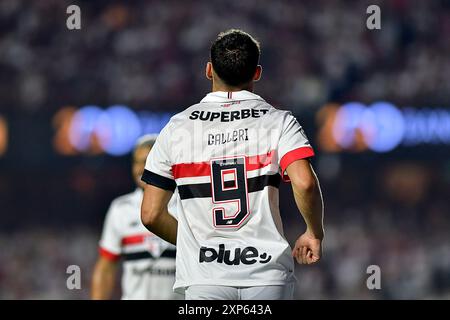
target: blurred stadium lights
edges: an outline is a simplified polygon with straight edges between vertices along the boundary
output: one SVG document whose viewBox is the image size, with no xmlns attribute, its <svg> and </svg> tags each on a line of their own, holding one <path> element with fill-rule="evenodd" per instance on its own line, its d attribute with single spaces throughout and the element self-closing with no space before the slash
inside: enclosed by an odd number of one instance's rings
<svg viewBox="0 0 450 320">
<path fill-rule="evenodd" d="M 76 111 L 76 108 L 71 106 L 67 106 L 62 108 L 53 116 L 52 125 L 56 132 L 53 139 L 53 145 L 55 149 L 59 154 L 66 155 L 74 155 L 79 152 L 74 148 L 70 142 L 69 138 L 69 134 L 72 120 L 74 115 Z"/>
<path fill-rule="evenodd" d="M 414 146 L 424 144 L 450 144 L 450 110 L 422 108 L 421 109 L 407 108 L 400 109 L 390 102 L 376 102 L 368 106 L 358 102 L 351 102 L 342 105 L 330 104 L 324 106 L 317 114 L 317 121 L 319 125 L 318 136 L 318 142 L 322 150 L 328 152 L 350 151 L 359 152 L 368 150 L 381 153 L 390 151 L 400 146 Z"/>
<path fill-rule="evenodd" d="M 442 109 L 418 108 L 399 108 L 390 102 L 376 102 L 368 106 L 359 102 L 351 102 L 340 105 L 336 104 L 328 104 L 321 108 L 317 114 L 318 130 L 318 143 L 321 150 L 331 153 L 345 151 L 359 152 L 370 151 L 381 153 L 391 151 L 400 146 L 411 146 L 431 144 L 450 144 L 450 110 Z M 124 105 L 114 105 L 105 109 L 92 105 L 87 105 L 78 109 L 70 106 L 61 108 L 53 118 L 53 125 L 56 131 L 53 142 L 55 150 L 61 155 L 72 155 L 83 154 L 96 155 L 105 153 L 114 156 L 119 156 L 129 153 L 132 149 L 138 136 L 148 133 L 158 133 L 170 119 L 172 113 L 142 111 L 136 112 Z M 8 133 L 6 121 L 0 115 L 0 156 L 6 151 Z"/>
<path fill-rule="evenodd" d="M 54 147 L 57 152 L 64 155 L 86 154 L 95 155 L 105 153 L 114 156 L 120 156 L 129 153 L 134 146 L 137 138 L 143 134 L 152 133 L 159 133 L 160 131 L 169 120 L 172 114 L 168 113 L 146 112 L 148 111 L 136 112 L 125 106 L 121 105 L 116 105 L 103 109 L 97 106 L 91 105 L 79 108 L 78 110 L 72 107 L 63 107 L 54 117 L 53 122 L 56 132 L 54 139 Z"/>
<path fill-rule="evenodd" d="M 6 153 L 8 145 L 8 125 L 6 119 L 0 115 L 0 157 Z"/>
</svg>

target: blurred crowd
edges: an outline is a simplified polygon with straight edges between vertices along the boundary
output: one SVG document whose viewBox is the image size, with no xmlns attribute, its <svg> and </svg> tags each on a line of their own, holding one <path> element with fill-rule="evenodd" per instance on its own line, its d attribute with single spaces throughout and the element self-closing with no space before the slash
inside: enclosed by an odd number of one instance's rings
<svg viewBox="0 0 450 320">
<path fill-rule="evenodd" d="M 55 229 L 43 228 L 26 228 L 22 230 L 10 233 L 0 233 L 0 299 L 89 299 L 90 275 L 97 253 L 96 243 L 98 240 L 98 235 L 88 229 L 82 228 Z M 68 272 L 67 268 L 72 265 L 80 266 L 81 284 L 81 290 L 68 290 L 67 280 L 73 272 Z M 72 284 L 76 282 L 68 281 Z"/>
<path fill-rule="evenodd" d="M 64 105 L 124 103 L 137 108 L 169 109 L 178 110 L 198 101 L 210 89 L 203 70 L 209 54 L 209 46 L 219 31 L 233 27 L 244 28 L 262 42 L 262 61 L 265 76 L 256 89 L 275 104 L 293 109 L 319 107 L 322 103 L 332 100 L 357 100 L 361 101 L 388 100 L 402 105 L 439 104 L 450 99 L 450 82 L 447 78 L 450 73 L 450 6 L 448 1 L 393 0 L 387 1 L 331 1 L 319 0 L 297 1 L 273 1 L 263 4 L 258 0 L 150 1 L 80 1 L 82 30 L 69 31 L 66 27 L 66 9 L 73 1 L 48 0 L 36 1 L 17 0 L 0 2 L 0 53 L 1 109 L 39 111 L 56 109 Z M 367 5 L 378 3 L 381 9 L 381 30 L 366 29 Z"/>
</svg>

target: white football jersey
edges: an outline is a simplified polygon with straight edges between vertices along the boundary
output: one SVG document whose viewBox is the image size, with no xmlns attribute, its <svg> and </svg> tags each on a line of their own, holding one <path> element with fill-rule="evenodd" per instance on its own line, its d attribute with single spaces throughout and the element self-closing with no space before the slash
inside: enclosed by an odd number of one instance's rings
<svg viewBox="0 0 450 320">
<path fill-rule="evenodd" d="M 274 108 L 259 96 L 245 90 L 237 92 L 211 92 L 199 103 L 172 117 L 160 134 L 148 157 L 142 181 L 169 190 L 178 189 L 177 208 L 178 223 L 175 291 L 181 292 L 190 285 L 217 285 L 241 287 L 285 284 L 293 280 L 294 264 L 290 247 L 284 236 L 278 201 L 278 188 L 281 180 L 289 180 L 284 169 L 295 160 L 312 157 L 314 153 L 300 125 L 291 113 Z"/>
<path fill-rule="evenodd" d="M 175 281 L 175 246 L 161 239 L 146 229 L 141 222 L 140 211 L 143 195 L 142 189 L 138 188 L 134 192 L 118 197 L 112 203 L 107 213 L 100 242 L 99 254 L 115 262 L 120 258 L 123 258 L 122 291 L 122 299 L 180 299 L 179 295 L 174 293 L 172 288 Z M 174 214 L 172 206 L 168 209 Z M 171 205 L 177 202 L 171 201 Z"/>
</svg>

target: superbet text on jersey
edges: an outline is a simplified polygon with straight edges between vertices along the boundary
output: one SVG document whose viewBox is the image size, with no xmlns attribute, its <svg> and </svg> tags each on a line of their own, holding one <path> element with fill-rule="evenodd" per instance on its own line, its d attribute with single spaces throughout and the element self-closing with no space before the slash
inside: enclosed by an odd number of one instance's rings
<svg viewBox="0 0 450 320">
<path fill-rule="evenodd" d="M 245 90 L 237 92 L 214 92 L 209 94 L 199 103 L 174 116 L 162 131 L 148 157 L 143 179 L 147 183 L 169 190 L 178 189 L 177 206 L 178 225 L 175 290 L 181 292 L 189 285 L 254 286 L 287 284 L 292 281 L 294 266 L 290 247 L 284 236 L 278 203 L 278 188 L 281 180 L 289 180 L 284 169 L 295 160 L 312 157 L 314 153 L 300 125 L 291 113 L 274 108 L 259 96 Z"/>
</svg>

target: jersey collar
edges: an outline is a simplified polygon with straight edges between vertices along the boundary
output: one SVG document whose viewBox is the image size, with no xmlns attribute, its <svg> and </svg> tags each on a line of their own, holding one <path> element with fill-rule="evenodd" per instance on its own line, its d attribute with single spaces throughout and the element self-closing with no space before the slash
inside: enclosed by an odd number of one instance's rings
<svg viewBox="0 0 450 320">
<path fill-rule="evenodd" d="M 264 99 L 260 97 L 260 96 L 246 90 L 241 90 L 243 91 L 226 92 L 222 91 L 217 91 L 209 93 L 200 101 L 201 103 L 210 102 L 227 102 L 231 101 L 254 100 L 259 100 L 264 101 Z"/>
</svg>

